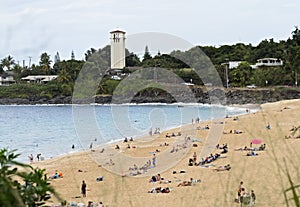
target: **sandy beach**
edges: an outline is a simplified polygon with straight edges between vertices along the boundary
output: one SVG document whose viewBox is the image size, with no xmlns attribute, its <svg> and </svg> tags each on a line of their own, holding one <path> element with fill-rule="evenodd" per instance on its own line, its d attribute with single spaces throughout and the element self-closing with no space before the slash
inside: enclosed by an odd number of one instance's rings
<svg viewBox="0 0 300 207">
<path fill-rule="evenodd" d="M 32 165 L 41 168 L 45 168 L 48 176 L 53 175 L 56 171 L 63 172 L 63 178 L 54 179 L 50 181 L 60 196 L 70 202 L 87 204 L 89 200 L 97 203 L 102 200 L 104 206 L 115 207 L 165 206 L 188 207 L 200 206 L 204 207 L 241 206 L 234 201 L 237 197 L 238 184 L 243 181 L 243 186 L 248 194 L 253 189 L 257 197 L 255 206 L 266 206 L 279 207 L 286 206 L 284 194 L 284 190 L 290 187 L 287 175 L 287 169 L 295 185 L 300 184 L 300 175 L 299 170 L 300 162 L 299 155 L 300 139 L 294 137 L 300 134 L 291 135 L 293 126 L 300 126 L 300 100 L 291 100 L 261 105 L 259 111 L 237 117 L 232 117 L 201 123 L 191 124 L 137 140 L 117 143 L 121 149 L 115 149 L 115 144 L 96 149 L 33 163 Z M 197 155 L 197 162 L 211 153 L 220 153 L 221 157 L 210 163 L 203 166 L 189 166 L 189 159 L 193 157 L 195 151 Z M 250 149 L 250 144 L 253 139 L 259 139 L 266 145 L 266 149 L 262 151 L 254 151 L 258 156 L 245 156 L 250 150 L 237 150 L 246 146 Z M 155 187 L 170 188 L 170 193 L 147 193 Z M 83 179 L 87 184 L 87 197 L 83 198 L 80 190 Z M 190 186 L 183 186 L 177 187 L 179 183 L 190 179 L 199 180 Z M 227 144 L 229 152 L 221 154 L 222 149 L 216 149 L 216 142 L 220 145 Z M 163 182 L 149 182 L 150 178 L 160 173 Z M 216 171 L 219 166 L 228 165 L 232 166 L 230 170 Z M 147 169 L 140 169 L 150 160 L 151 164 Z M 292 199 L 292 192 L 286 192 L 287 197 Z M 258 148 L 261 144 L 252 144 L 252 148 Z M 152 163 L 154 155 L 156 160 L 155 168 Z M 169 136 L 174 133 L 175 137 L 166 138 L 167 132 Z M 139 170 L 129 170 L 136 165 Z M 103 175 L 103 181 L 95 180 Z M 210 129 L 203 129 L 207 124 Z M 58 203 L 54 198 L 53 203 Z M 270 129 L 265 127 L 269 125 Z"/>
</svg>

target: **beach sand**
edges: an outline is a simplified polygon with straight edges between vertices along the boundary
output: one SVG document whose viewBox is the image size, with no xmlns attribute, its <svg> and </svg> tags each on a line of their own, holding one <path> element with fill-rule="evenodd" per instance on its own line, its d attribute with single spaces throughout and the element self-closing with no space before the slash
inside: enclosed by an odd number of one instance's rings
<svg viewBox="0 0 300 207">
<path fill-rule="evenodd" d="M 120 150 L 114 149 L 115 144 L 104 147 L 104 151 L 100 154 L 101 148 L 89 151 L 71 154 L 65 156 L 34 163 L 31 165 L 45 169 L 49 177 L 57 171 L 63 172 L 63 178 L 55 179 L 50 181 L 60 196 L 70 202 L 81 202 L 85 204 L 89 201 L 97 202 L 102 201 L 105 206 L 127 207 L 153 206 L 190 207 L 199 206 L 203 207 L 240 206 L 235 200 L 239 183 L 243 181 L 247 193 L 254 189 L 257 198 L 255 206 L 266 206 L 279 207 L 286 206 L 284 194 L 284 190 L 290 187 L 287 170 L 296 186 L 300 181 L 300 175 L 299 171 L 300 139 L 292 138 L 285 140 L 285 136 L 291 135 L 291 127 L 300 125 L 300 99 L 273 103 L 263 104 L 260 111 L 239 116 L 237 121 L 233 117 L 197 124 L 192 124 L 167 131 L 169 134 L 181 132 L 182 136 L 167 138 L 165 136 L 167 132 L 126 143 L 118 143 Z M 202 156 L 222 151 L 215 148 L 215 143 L 228 145 L 229 151 L 213 162 L 208 167 L 188 166 L 188 162 L 195 151 L 198 155 L 197 160 L 201 160 Z M 261 139 L 266 145 L 266 150 L 257 152 L 259 156 L 246 156 L 247 151 L 235 151 L 239 147 L 250 146 L 251 139 Z M 135 172 L 128 169 L 135 164 L 140 167 L 148 161 L 152 161 L 154 152 L 156 157 L 156 167 L 148 169 L 146 173 L 135 176 L 129 176 Z M 159 173 L 166 181 L 170 179 L 171 183 L 155 183 L 149 182 L 150 177 Z M 146 193 L 154 187 L 167 187 L 171 188 L 171 193 Z M 191 179 L 201 179 L 201 182 L 196 183 L 191 186 L 177 187 L 179 182 Z M 87 182 L 87 197 L 83 198 L 80 191 L 82 180 Z M 231 171 L 215 172 L 215 167 L 231 164 Z M 191 138 L 187 143 L 186 148 L 182 148 L 186 135 Z M 229 133 L 231 129 L 244 132 L 239 134 Z M 288 198 L 292 198 L 292 192 L 288 191 L 286 194 Z M 211 127 L 208 131 L 202 128 L 207 124 Z M 103 181 L 97 182 L 96 178 L 103 176 Z M 135 147 L 127 150 L 127 143 Z M 261 146 L 253 144 L 253 148 Z M 171 153 L 174 146 L 176 151 Z M 269 124 L 271 129 L 265 128 Z M 53 203 L 59 203 L 54 199 Z M 110 163 L 110 158 L 114 164 Z M 198 125 L 201 129 L 197 130 Z"/>
</svg>

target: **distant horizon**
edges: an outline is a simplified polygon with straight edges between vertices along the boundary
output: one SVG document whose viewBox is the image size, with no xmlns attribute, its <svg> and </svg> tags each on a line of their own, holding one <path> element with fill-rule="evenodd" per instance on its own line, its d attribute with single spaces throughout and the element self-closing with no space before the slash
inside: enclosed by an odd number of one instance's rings
<svg viewBox="0 0 300 207">
<path fill-rule="evenodd" d="M 40 55 L 45 52 L 50 55 L 51 60 L 53 61 L 52 64 L 53 66 L 54 62 L 54 57 L 58 51 L 61 60 L 71 60 L 71 55 L 72 51 L 74 51 L 75 55 L 75 60 L 85 60 L 85 56 L 84 55 L 88 50 L 92 48 L 96 49 L 96 50 L 105 48 L 106 46 L 110 46 L 110 45 L 109 41 L 106 45 L 99 47 L 87 47 L 87 49 L 80 55 L 82 55 L 81 58 L 78 58 L 78 55 L 75 50 L 71 50 L 70 51 L 69 57 L 65 56 L 64 58 L 62 57 L 60 52 L 59 50 L 55 51 L 57 52 L 51 53 L 47 51 L 43 51 L 41 48 L 41 51 L 39 55 L 35 57 L 29 55 L 27 59 L 25 59 L 26 65 L 28 64 L 29 60 L 29 57 L 31 57 L 31 66 L 33 64 L 37 65 L 39 62 Z M 262 39 L 257 43 L 255 45 L 251 43 L 239 42 L 230 43 L 226 44 L 212 45 L 203 45 L 197 44 L 192 46 L 194 47 L 198 46 L 205 47 L 213 47 L 218 48 L 226 45 L 231 46 L 238 44 L 251 45 L 254 47 L 256 47 L 260 42 L 264 40 L 268 40 L 272 39 L 275 41 L 273 42 L 287 41 L 287 40 L 292 37 L 290 36 L 285 39 L 283 39 L 275 40 L 275 39 L 271 37 Z M 19 60 L 19 63 L 21 66 L 24 59 L 20 60 L 18 58 L 17 60 L 15 56 L 11 54 L 8 54 L 1 57 L 0 56 L 0 60 L 8 56 L 9 55 L 14 58 L 14 59 L 17 64 Z M 149 51 L 152 57 L 157 54 L 158 51 L 152 50 L 149 47 Z M 138 55 L 139 58 L 143 57 L 141 56 L 143 55 Z M 136 54 L 135 52 L 129 50 L 129 52 L 132 52 Z M 170 54 L 168 53 L 161 53 L 164 54 Z M 36 59 L 36 61 L 32 61 L 32 60 Z M 144 48 L 146 46 L 145 44 Z"/>
</svg>

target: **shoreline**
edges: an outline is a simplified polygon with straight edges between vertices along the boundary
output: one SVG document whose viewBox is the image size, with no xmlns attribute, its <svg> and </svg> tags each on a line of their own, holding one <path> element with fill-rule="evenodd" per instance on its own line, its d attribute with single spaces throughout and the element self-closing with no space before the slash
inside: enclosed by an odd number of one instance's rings
<svg viewBox="0 0 300 207">
<path fill-rule="evenodd" d="M 232 108 L 237 109 L 249 109 L 249 113 L 245 111 L 236 115 L 229 115 L 232 116 L 242 116 L 246 115 L 250 113 L 254 113 L 260 110 L 261 109 L 253 105 L 253 107 L 250 110 L 249 104 L 246 106 L 240 105 L 231 106 L 215 105 L 202 105 L 201 103 L 201 106 L 213 106 L 232 109 Z M 80 149 L 78 146 L 77 150 L 65 152 L 64 153 L 46 158 L 42 156 L 44 160 L 45 161 L 58 158 L 60 157 L 72 155 L 77 153 L 88 152 L 91 150 L 88 147 L 84 148 L 81 144 Z M 111 139 L 105 142 L 98 144 L 100 143 L 94 143 L 92 140 L 93 145 L 93 149 L 99 150 L 100 149 L 110 146 L 122 143 L 124 139 L 124 136 L 123 138 L 115 139 L 116 140 Z M 161 134 L 165 134 L 172 131 L 183 128 L 191 127 L 196 125 L 196 123 L 195 122 L 193 126 L 191 123 L 182 123 L 182 124 L 174 126 L 170 126 L 166 128 L 162 129 Z M 131 136 L 135 141 L 142 141 L 148 139 L 154 139 L 155 136 L 157 137 L 157 135 L 155 135 L 151 137 L 148 132 L 145 132 L 145 134 L 139 135 L 135 135 Z M 227 118 L 225 117 L 220 117 L 218 118 L 206 120 L 200 120 L 199 125 L 202 125 L 211 124 L 217 120 L 217 119 L 221 119 L 225 120 Z M 195 104 L 190 104 L 186 106 L 196 106 L 199 104 L 193 105 Z M 135 104 L 133 105 L 129 104 L 131 105 L 124 105 L 127 106 L 136 106 Z M 143 104 L 143 105 L 147 106 L 149 105 L 148 104 Z M 149 104 L 151 106 L 153 106 L 153 104 Z M 130 136 L 128 137 L 128 141 L 130 137 Z M 161 106 L 160 104 L 157 106 Z M 165 104 L 162 105 L 165 106 Z M 91 105 L 86 105 L 89 106 Z"/>
<path fill-rule="evenodd" d="M 210 130 L 196 130 L 196 125 L 190 125 L 191 132 L 195 132 L 202 142 L 195 142 L 199 145 L 192 148 L 172 165 L 169 164 L 170 159 L 177 159 L 175 155 L 169 152 L 170 148 L 161 148 L 161 153 L 165 152 L 170 157 L 164 161 L 162 156 L 157 158 L 157 168 L 166 167 L 163 171 L 150 169 L 147 175 L 141 177 L 137 176 L 122 176 L 109 171 L 113 166 L 103 166 L 94 158 L 102 155 L 98 149 L 94 152 L 86 152 L 61 157 L 54 160 L 50 160 L 32 164 L 46 169 L 49 176 L 57 170 L 63 172 L 64 178 L 52 180 L 51 183 L 68 202 L 83 203 L 87 205 L 87 201 L 102 202 L 107 206 L 119 206 L 132 207 L 144 205 L 149 206 L 159 205 L 170 206 L 197 206 L 200 202 L 203 207 L 220 206 L 240 206 L 233 201 L 236 196 L 236 189 L 240 181 L 244 181 L 247 193 L 253 188 L 257 196 L 257 202 L 255 206 L 260 207 L 267 206 L 280 207 L 285 205 L 283 190 L 289 187 L 288 180 L 282 171 L 278 172 L 274 166 L 283 167 L 283 163 L 275 163 L 283 158 L 290 160 L 287 164 L 294 182 L 299 183 L 296 170 L 291 170 L 300 165 L 299 153 L 300 142 L 296 139 L 284 139 L 284 135 L 288 134 L 292 125 L 298 123 L 300 100 L 293 100 L 261 105 L 261 110 L 254 113 L 239 116 L 238 121 L 231 117 L 224 120 L 224 132 L 235 129 L 242 130 L 241 134 L 222 133 L 220 139 L 220 145 L 227 143 L 229 147 L 229 152 L 216 161 L 204 168 L 197 166 L 188 166 L 188 161 L 195 151 L 198 155 L 197 159 L 201 160 L 198 154 L 204 146 L 204 138 L 211 134 Z M 164 132 L 156 139 L 145 144 L 145 148 L 125 149 L 126 143 L 120 143 L 124 155 L 141 156 L 146 155 L 151 159 L 149 152 L 154 150 L 166 140 Z M 246 152 L 234 149 L 248 145 L 253 138 L 261 138 L 267 147 L 265 151 L 258 152 L 259 156 L 251 157 L 245 156 Z M 172 192 L 165 194 L 158 194 L 146 193 L 154 187 L 169 187 Z M 161 176 L 171 183 L 150 183 L 149 178 L 161 171 Z M 202 181 L 191 186 L 183 187 L 177 187 L 178 183 L 191 178 Z M 83 179 L 88 183 L 87 199 L 80 196 L 80 184 Z M 231 171 L 218 172 L 214 169 L 230 163 Z M 103 181 L 97 182 L 95 179 L 103 175 Z M 132 166 L 125 161 L 123 163 L 127 169 Z M 269 121 L 271 130 L 264 128 Z M 212 152 L 220 152 L 214 148 Z M 209 121 L 210 125 L 215 122 Z M 115 149 L 110 149 L 115 153 Z"/>
</svg>

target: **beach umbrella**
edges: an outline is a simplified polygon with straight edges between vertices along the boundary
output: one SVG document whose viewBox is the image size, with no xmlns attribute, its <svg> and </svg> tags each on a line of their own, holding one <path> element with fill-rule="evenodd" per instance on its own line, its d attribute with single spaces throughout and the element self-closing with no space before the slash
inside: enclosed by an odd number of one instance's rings
<svg viewBox="0 0 300 207">
<path fill-rule="evenodd" d="M 262 140 L 260 139 L 254 139 L 250 142 L 252 142 L 252 144 L 261 144 L 262 142 Z"/>
</svg>

